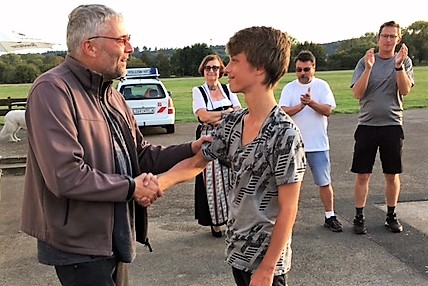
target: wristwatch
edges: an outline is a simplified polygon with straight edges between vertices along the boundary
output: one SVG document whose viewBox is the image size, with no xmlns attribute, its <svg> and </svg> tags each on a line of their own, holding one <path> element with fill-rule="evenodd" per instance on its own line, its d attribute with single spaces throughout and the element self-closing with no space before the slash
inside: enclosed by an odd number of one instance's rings
<svg viewBox="0 0 428 286">
<path fill-rule="evenodd" d="M 399 68 L 395 67 L 395 71 L 402 71 L 404 69 L 402 64 Z"/>
</svg>

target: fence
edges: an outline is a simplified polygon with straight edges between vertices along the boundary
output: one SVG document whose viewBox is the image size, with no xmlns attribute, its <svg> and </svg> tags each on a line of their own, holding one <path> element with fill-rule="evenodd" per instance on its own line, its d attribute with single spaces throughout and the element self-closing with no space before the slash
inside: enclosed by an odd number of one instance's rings
<svg viewBox="0 0 428 286">
<path fill-rule="evenodd" d="M 25 108 L 26 104 L 27 98 L 13 98 L 9 97 L 5 99 L 0 99 L 0 116 L 3 116 L 8 112 L 15 109 L 20 109 Z"/>
</svg>

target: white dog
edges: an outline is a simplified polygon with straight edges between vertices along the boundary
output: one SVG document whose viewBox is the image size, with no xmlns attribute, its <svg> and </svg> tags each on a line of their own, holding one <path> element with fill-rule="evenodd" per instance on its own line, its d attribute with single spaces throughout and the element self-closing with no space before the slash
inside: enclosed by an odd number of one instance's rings
<svg viewBox="0 0 428 286">
<path fill-rule="evenodd" d="M 4 117 L 4 125 L 1 131 L 0 132 L 0 140 L 5 140 L 5 139 L 9 138 L 9 141 L 16 142 L 22 141 L 21 140 L 21 139 L 17 137 L 17 133 L 21 128 L 26 129 L 25 112 L 25 110 L 10 110 Z"/>
</svg>

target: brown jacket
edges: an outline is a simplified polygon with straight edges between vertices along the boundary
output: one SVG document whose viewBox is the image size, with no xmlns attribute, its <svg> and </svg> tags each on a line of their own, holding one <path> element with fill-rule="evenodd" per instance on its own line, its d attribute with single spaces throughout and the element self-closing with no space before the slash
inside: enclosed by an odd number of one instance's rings
<svg viewBox="0 0 428 286">
<path fill-rule="evenodd" d="M 28 98 L 26 113 L 28 132 L 28 151 L 22 214 L 21 229 L 28 234 L 60 250 L 73 253 L 91 255 L 111 255 L 114 211 L 114 202 L 126 202 L 129 185 L 128 179 L 115 173 L 111 132 L 100 105 L 100 100 L 105 100 L 107 106 L 113 110 L 120 125 L 130 154 L 134 176 L 144 172 L 160 173 L 165 171 L 181 160 L 193 155 L 190 143 L 167 147 L 154 146 L 147 143 L 139 131 L 132 113 L 120 93 L 112 87 L 112 82 L 103 82 L 103 77 L 87 69 L 71 57 L 67 56 L 65 62 L 40 76 L 34 83 Z M 146 237 L 147 223 L 147 213 L 145 208 L 135 204 L 135 223 L 138 241 L 144 242 Z"/>
</svg>

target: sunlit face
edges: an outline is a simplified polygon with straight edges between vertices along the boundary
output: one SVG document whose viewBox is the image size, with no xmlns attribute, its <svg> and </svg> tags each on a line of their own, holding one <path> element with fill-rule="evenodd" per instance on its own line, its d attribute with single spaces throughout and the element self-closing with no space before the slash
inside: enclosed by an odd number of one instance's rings
<svg viewBox="0 0 428 286">
<path fill-rule="evenodd" d="M 214 82 L 218 80 L 220 72 L 220 62 L 216 59 L 214 59 L 207 62 L 204 67 L 204 77 L 207 83 L 208 82 Z"/>
<path fill-rule="evenodd" d="M 98 35 L 96 35 L 91 39 L 98 50 L 97 49 L 98 64 L 97 71 L 101 73 L 107 80 L 112 80 L 126 75 L 126 69 L 127 61 L 134 49 L 133 48 L 130 42 L 130 37 L 128 34 L 122 21 L 114 20 L 110 20 L 110 24 L 106 26 L 109 27 Z"/>
<path fill-rule="evenodd" d="M 296 62 L 295 69 L 296 75 L 299 82 L 303 84 L 306 84 L 311 82 L 315 73 L 315 68 L 314 64 L 310 61 L 304 61 L 306 62 L 300 61 L 299 60 Z"/>
<path fill-rule="evenodd" d="M 244 53 L 240 53 L 230 57 L 230 60 L 228 64 L 225 69 L 225 72 L 228 76 L 228 80 L 229 86 L 232 92 L 237 93 L 246 93 L 250 86 L 254 84 L 256 80 L 256 69 L 248 62 L 246 57 Z"/>
<path fill-rule="evenodd" d="M 392 51 L 394 51 L 397 44 L 400 43 L 401 39 L 398 33 L 398 29 L 399 28 L 386 26 L 382 30 L 382 31 L 378 36 L 378 40 L 379 50 L 391 52 Z"/>
</svg>

